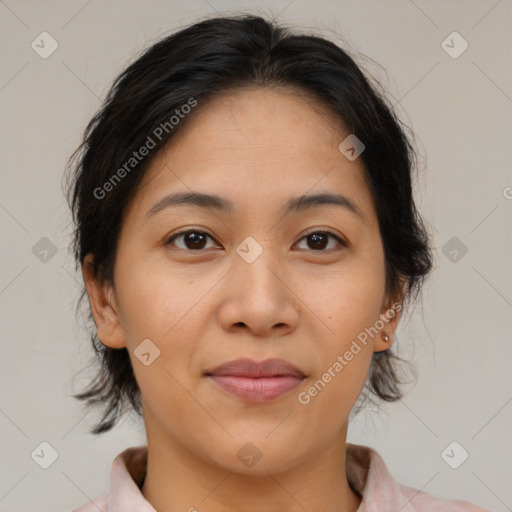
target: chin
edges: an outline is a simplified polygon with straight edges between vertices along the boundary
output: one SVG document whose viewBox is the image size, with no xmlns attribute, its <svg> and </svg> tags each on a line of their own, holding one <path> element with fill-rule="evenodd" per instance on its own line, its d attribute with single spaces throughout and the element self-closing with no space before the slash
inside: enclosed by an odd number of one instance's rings
<svg viewBox="0 0 512 512">
<path fill-rule="evenodd" d="M 284 446 L 281 442 L 279 446 L 274 446 L 269 440 L 265 440 L 265 436 L 261 436 L 261 442 L 242 441 L 233 443 L 233 450 L 228 447 L 221 453 L 210 454 L 211 461 L 219 467 L 236 474 L 268 477 L 268 474 L 276 474 L 285 472 L 302 463 L 308 458 L 307 453 L 303 452 L 297 453 L 297 443 L 293 443 L 293 446 Z"/>
</svg>

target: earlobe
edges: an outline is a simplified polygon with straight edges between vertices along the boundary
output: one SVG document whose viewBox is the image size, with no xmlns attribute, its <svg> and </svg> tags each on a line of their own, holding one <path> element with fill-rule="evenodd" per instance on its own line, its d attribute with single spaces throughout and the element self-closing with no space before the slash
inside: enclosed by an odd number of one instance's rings
<svg viewBox="0 0 512 512">
<path fill-rule="evenodd" d="M 387 331 L 383 330 L 379 334 L 374 343 L 374 352 L 382 352 L 390 349 L 393 343 L 393 336 L 387 333 Z"/>
<path fill-rule="evenodd" d="M 384 325 L 375 339 L 374 348 L 374 352 L 381 352 L 390 349 L 394 340 L 394 334 L 399 322 L 401 315 L 403 300 L 403 287 L 402 292 L 396 301 L 387 301 L 381 311 L 380 320 Z"/>
<path fill-rule="evenodd" d="M 82 266 L 83 277 L 88 296 L 91 309 L 97 329 L 98 338 L 103 345 L 116 349 L 126 347 L 123 330 L 121 324 L 112 286 L 110 283 L 100 281 L 93 262 L 95 257 L 89 253 L 84 259 Z"/>
</svg>

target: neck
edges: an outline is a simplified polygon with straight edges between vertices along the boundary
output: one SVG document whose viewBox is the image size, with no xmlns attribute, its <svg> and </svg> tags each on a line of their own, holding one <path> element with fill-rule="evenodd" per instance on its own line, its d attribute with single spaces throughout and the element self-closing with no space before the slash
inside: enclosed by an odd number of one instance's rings
<svg viewBox="0 0 512 512">
<path fill-rule="evenodd" d="M 349 487 L 345 467 L 346 428 L 328 445 L 317 451 L 299 464 L 278 472 L 265 471 L 265 474 L 255 475 L 242 474 L 219 466 L 193 453 L 176 440 L 154 429 L 148 432 L 148 457 L 147 472 L 141 490 L 146 500 L 157 510 L 169 512 L 187 511 L 194 512 L 206 509 L 211 512 L 300 512 L 314 510 L 356 512 L 362 499 Z"/>
</svg>

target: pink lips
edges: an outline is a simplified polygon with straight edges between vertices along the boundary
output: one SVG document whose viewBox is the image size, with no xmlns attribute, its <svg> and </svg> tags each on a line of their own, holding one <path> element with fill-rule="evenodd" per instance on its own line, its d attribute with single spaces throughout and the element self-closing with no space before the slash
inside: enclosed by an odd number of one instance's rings
<svg viewBox="0 0 512 512">
<path fill-rule="evenodd" d="M 250 402 L 264 402 L 279 398 L 298 386 L 306 376 L 299 369 L 283 360 L 279 359 L 269 359 L 260 363 L 247 359 L 239 359 L 221 365 L 207 374 L 216 384 L 226 391 Z"/>
</svg>

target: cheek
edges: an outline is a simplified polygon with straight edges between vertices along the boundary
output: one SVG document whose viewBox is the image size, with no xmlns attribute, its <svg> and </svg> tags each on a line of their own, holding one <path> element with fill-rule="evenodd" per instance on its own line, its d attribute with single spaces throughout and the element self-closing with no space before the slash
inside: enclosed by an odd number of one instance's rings
<svg viewBox="0 0 512 512">
<path fill-rule="evenodd" d="M 297 397 L 297 417 L 304 417 L 308 425 L 304 435 L 308 438 L 317 438 L 313 442 L 327 443 L 335 437 L 343 426 L 347 424 L 351 410 L 359 397 L 365 382 L 371 362 L 372 351 L 369 346 L 364 346 L 350 350 L 351 344 L 341 341 L 338 345 L 340 350 L 333 351 L 327 359 L 323 371 L 314 377 L 309 384 Z M 346 346 L 341 349 L 341 344 Z"/>
<path fill-rule="evenodd" d="M 119 311 L 135 375 L 142 392 L 147 398 L 152 397 L 156 404 L 163 397 L 169 398 L 174 395 L 178 403 L 183 397 L 183 390 L 178 383 L 187 384 L 196 370 L 193 365 L 199 347 L 198 340 L 204 339 L 205 307 L 208 303 L 208 292 L 212 290 L 219 279 L 219 275 L 208 274 L 200 278 L 193 279 L 158 262 L 147 262 L 143 265 L 137 265 L 135 260 L 119 261 L 116 277 L 118 281 Z M 146 343 L 149 351 L 158 354 L 151 366 L 145 366 L 138 358 L 143 340 L 150 340 L 152 344 Z"/>
<path fill-rule="evenodd" d="M 379 265 L 367 266 L 348 265 L 340 271 L 331 275 L 323 281 L 316 284 L 316 290 L 313 295 L 310 290 L 310 297 L 314 300 L 309 305 L 325 323 L 330 329 L 324 339 L 330 346 L 333 340 L 338 350 L 343 349 L 343 345 L 355 338 L 367 328 L 373 325 L 379 318 L 385 287 L 385 279 L 383 267 Z"/>
<path fill-rule="evenodd" d="M 127 261 L 119 264 L 117 275 L 120 301 L 119 306 L 120 318 L 128 335 L 127 343 L 133 343 L 140 339 L 148 338 L 163 341 L 173 337 L 174 333 L 179 331 L 182 326 L 190 324 L 201 298 L 211 286 L 210 279 L 203 279 L 193 282 L 159 264 L 153 264 L 147 260 L 143 266 L 136 262 L 132 265 Z"/>
<path fill-rule="evenodd" d="M 135 377 L 141 391 L 142 396 L 155 416 L 164 415 L 160 419 L 167 423 L 174 417 L 188 417 L 191 422 L 201 424 L 204 420 L 189 394 L 183 388 L 188 388 L 194 355 L 197 348 L 196 340 L 200 339 L 200 308 L 197 306 L 204 291 L 196 289 L 185 289 L 174 281 L 162 279 L 161 273 L 153 271 L 138 275 L 134 273 L 124 281 L 121 308 L 121 320 L 125 331 L 126 343 Z M 149 356 L 145 362 L 143 354 L 149 352 Z"/>
<path fill-rule="evenodd" d="M 375 330 L 371 329 L 379 319 L 385 284 L 384 267 L 377 264 L 349 267 L 319 286 L 316 294 L 317 300 L 310 306 L 325 323 L 325 335 L 318 337 L 317 348 L 321 355 L 322 367 L 319 373 L 315 376 L 314 387 L 308 395 L 320 397 L 314 407 L 332 408 L 342 415 L 348 412 L 357 399 L 364 385 L 372 361 Z"/>
</svg>

